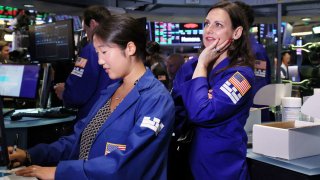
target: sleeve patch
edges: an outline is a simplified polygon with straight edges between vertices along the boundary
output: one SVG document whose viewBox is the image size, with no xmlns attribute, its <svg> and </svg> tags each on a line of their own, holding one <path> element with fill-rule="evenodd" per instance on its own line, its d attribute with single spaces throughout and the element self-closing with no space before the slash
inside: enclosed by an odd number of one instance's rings
<svg viewBox="0 0 320 180">
<path fill-rule="evenodd" d="M 144 117 L 140 126 L 141 127 L 149 128 L 150 129 L 155 132 L 155 135 L 159 135 L 158 134 L 164 127 L 165 126 L 161 123 L 160 119 L 159 119 L 155 117 L 152 119 L 149 117 Z"/>
<path fill-rule="evenodd" d="M 251 86 L 247 80 L 241 73 L 237 72 L 234 75 L 226 81 L 220 88 L 231 100 L 235 105 L 246 93 L 251 87 Z"/>
<path fill-rule="evenodd" d="M 70 73 L 79 77 L 83 77 L 82 76 L 84 72 L 84 68 L 86 65 L 87 61 L 88 60 L 80 57 L 78 57 L 73 70 L 73 71 Z"/>
<path fill-rule="evenodd" d="M 77 67 L 84 68 L 86 66 L 87 60 L 87 59 L 80 57 L 78 57 L 75 63 L 76 68 Z"/>
<path fill-rule="evenodd" d="M 266 68 L 267 64 L 266 61 L 260 60 L 255 60 L 255 68 L 254 73 L 255 71 L 255 76 L 264 77 L 266 76 Z"/>
</svg>

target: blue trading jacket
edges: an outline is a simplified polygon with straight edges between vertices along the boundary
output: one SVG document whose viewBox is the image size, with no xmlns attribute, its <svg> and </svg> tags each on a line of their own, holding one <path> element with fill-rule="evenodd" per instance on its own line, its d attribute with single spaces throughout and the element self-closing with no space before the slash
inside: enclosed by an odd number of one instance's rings
<svg viewBox="0 0 320 180">
<path fill-rule="evenodd" d="M 82 132 L 89 122 L 106 102 L 120 85 L 120 82 L 110 85 L 106 90 L 102 91 L 101 96 L 90 112 L 87 118 L 78 121 L 75 126 L 74 130 L 74 134 L 64 137 L 49 145 L 41 144 L 29 150 L 33 164 L 42 164 L 43 162 L 52 163 L 62 160 L 69 160 L 59 162 L 56 170 L 55 179 L 104 179 L 167 179 L 167 165 L 168 147 L 173 129 L 174 119 L 174 104 L 171 96 L 162 83 L 155 79 L 150 70 L 147 71 L 132 90 L 113 112 L 99 131 L 96 138 L 93 142 L 87 161 L 81 160 L 77 160 L 79 155 L 79 145 Z"/>
<path fill-rule="evenodd" d="M 255 72 L 254 70 L 255 76 L 255 85 L 253 88 L 254 95 L 262 87 L 271 83 L 271 72 L 270 61 L 266 52 L 265 48 L 260 44 L 257 41 L 253 36 L 250 36 L 251 48 L 253 52 L 252 52 L 256 60 L 255 63 Z"/>
<path fill-rule="evenodd" d="M 98 58 L 95 50 L 91 42 L 82 49 L 81 53 L 76 62 L 73 70 L 67 79 L 65 85 L 65 89 L 63 94 L 63 98 L 64 104 L 68 107 L 73 107 L 78 109 L 77 119 L 81 119 L 87 116 L 91 108 L 99 97 L 100 91 L 104 89 L 115 81 L 111 80 L 107 74 L 104 70 L 98 63 Z"/>
<path fill-rule="evenodd" d="M 233 180 L 246 179 L 248 176 L 246 161 L 246 155 L 247 137 L 244 128 L 247 119 L 249 115 L 249 110 L 252 104 L 253 98 L 252 86 L 254 85 L 254 73 L 251 68 L 242 66 L 234 67 L 222 71 L 218 71 L 228 66 L 230 60 L 226 58 L 220 63 L 209 73 L 208 78 L 202 77 L 192 79 L 192 75 L 197 63 L 197 59 L 190 60 L 180 68 L 176 76 L 172 93 L 176 107 L 176 127 L 180 128 L 184 120 L 184 116 L 187 116 L 188 121 L 195 127 L 194 138 L 193 136 L 189 157 L 190 166 L 195 179 L 214 179 Z M 208 95 L 209 88 L 213 90 L 213 98 L 209 100 Z"/>
</svg>

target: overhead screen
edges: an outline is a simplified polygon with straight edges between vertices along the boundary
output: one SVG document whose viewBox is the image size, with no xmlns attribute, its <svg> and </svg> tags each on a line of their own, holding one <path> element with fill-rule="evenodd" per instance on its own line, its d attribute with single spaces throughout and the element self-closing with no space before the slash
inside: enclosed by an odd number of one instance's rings
<svg viewBox="0 0 320 180">
<path fill-rule="evenodd" d="M 32 99 L 36 98 L 39 79 L 39 75 L 40 67 L 39 65 L 16 65 L 4 64 L 0 64 L 0 95 L 3 96 L 7 97 L 28 98 Z"/>
<path fill-rule="evenodd" d="M 170 45 L 187 44 L 191 44 L 200 43 L 202 38 L 203 30 L 203 24 L 201 23 L 183 23 L 161 22 L 154 22 L 154 40 L 160 44 L 163 45 Z"/>
</svg>

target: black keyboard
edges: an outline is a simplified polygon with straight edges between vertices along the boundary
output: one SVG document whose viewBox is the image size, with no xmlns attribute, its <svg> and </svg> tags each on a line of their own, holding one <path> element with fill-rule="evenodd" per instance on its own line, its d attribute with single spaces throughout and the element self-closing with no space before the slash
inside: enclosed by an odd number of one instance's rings
<svg viewBox="0 0 320 180">
<path fill-rule="evenodd" d="M 10 117 L 12 121 L 14 121 L 22 119 L 24 117 L 44 118 L 48 119 L 53 118 L 65 118 L 70 116 L 75 115 L 75 111 L 70 110 L 66 110 L 63 108 L 56 108 L 51 110 L 49 109 L 44 110 L 34 113 L 27 112 L 23 112 L 13 113 Z"/>
</svg>

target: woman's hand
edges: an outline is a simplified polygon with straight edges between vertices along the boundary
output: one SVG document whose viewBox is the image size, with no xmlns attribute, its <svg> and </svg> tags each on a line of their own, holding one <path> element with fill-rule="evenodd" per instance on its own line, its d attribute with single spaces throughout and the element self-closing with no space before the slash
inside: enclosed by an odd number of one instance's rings
<svg viewBox="0 0 320 180">
<path fill-rule="evenodd" d="M 12 146 L 9 146 L 8 149 L 9 156 L 9 160 L 10 160 L 12 164 L 11 163 L 11 167 L 16 167 L 21 165 L 25 162 L 26 158 L 26 154 L 25 150 L 23 150 L 18 148 L 17 147 L 15 151 Z"/>
<path fill-rule="evenodd" d="M 36 177 L 43 180 L 53 180 L 55 175 L 56 167 L 43 167 L 34 165 L 21 169 L 18 170 L 14 173 L 19 176 L 32 177 Z"/>
<path fill-rule="evenodd" d="M 219 45 L 218 46 L 220 39 L 215 39 L 212 44 L 204 49 L 201 53 L 199 57 L 198 63 L 201 63 L 204 67 L 208 67 L 209 64 L 217 60 L 221 54 L 223 54 L 228 48 L 230 44 L 231 40 L 227 40 L 222 43 Z"/>
<path fill-rule="evenodd" d="M 198 60 L 197 66 L 195 70 L 192 78 L 203 77 L 207 77 L 207 69 L 210 63 L 215 63 L 215 62 L 220 56 L 222 54 L 227 50 L 230 45 L 232 41 L 230 39 L 220 44 L 219 43 L 220 39 L 215 39 L 212 44 L 204 49 L 201 53 Z"/>
<path fill-rule="evenodd" d="M 54 88 L 55 92 L 57 96 L 60 100 L 63 100 L 63 93 L 65 89 L 65 83 L 59 83 L 55 85 Z"/>
</svg>

